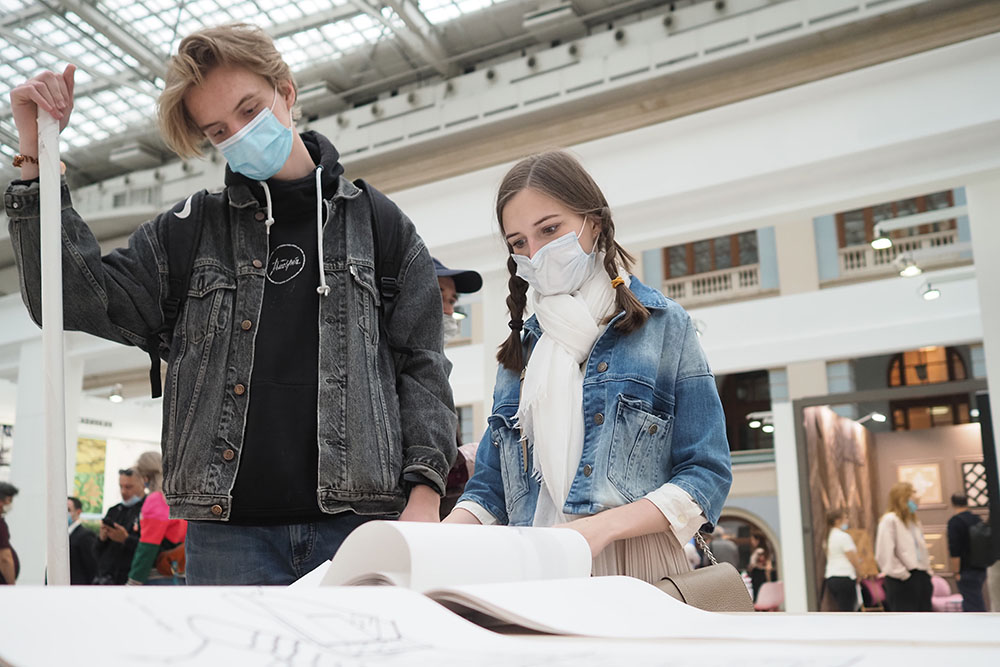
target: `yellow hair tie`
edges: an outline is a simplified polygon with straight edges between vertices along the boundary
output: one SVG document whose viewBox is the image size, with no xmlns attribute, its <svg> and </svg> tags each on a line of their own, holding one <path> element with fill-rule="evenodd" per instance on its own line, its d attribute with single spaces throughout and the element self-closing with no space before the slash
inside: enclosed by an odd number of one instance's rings
<svg viewBox="0 0 1000 667">
<path fill-rule="evenodd" d="M 613 278 L 611 282 L 612 287 L 615 288 L 625 284 L 624 279 L 620 276 L 616 276 L 618 277 Z"/>
</svg>

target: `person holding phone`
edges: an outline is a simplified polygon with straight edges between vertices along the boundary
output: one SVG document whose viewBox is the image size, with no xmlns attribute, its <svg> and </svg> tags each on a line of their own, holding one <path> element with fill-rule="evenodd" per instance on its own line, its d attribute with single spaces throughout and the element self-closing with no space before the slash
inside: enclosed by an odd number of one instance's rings
<svg viewBox="0 0 1000 667">
<path fill-rule="evenodd" d="M 119 469 L 119 486 L 122 502 L 111 507 L 103 518 L 98 536 L 99 540 L 96 546 L 97 568 L 93 583 L 104 585 L 123 585 L 127 582 L 128 574 L 139 539 L 139 519 L 145 498 L 144 484 L 138 472 L 133 468 Z"/>
</svg>

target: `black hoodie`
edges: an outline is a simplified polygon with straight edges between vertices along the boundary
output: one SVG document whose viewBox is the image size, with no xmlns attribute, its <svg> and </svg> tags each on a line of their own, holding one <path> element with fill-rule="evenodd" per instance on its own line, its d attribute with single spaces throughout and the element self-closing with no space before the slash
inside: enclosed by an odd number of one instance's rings
<svg viewBox="0 0 1000 667">
<path fill-rule="evenodd" d="M 307 522 L 331 517 L 320 510 L 317 498 L 317 474 L 318 306 L 319 271 L 317 255 L 317 230 L 315 170 L 306 177 L 290 181 L 268 180 L 274 221 L 269 234 L 269 253 L 260 321 L 248 325 L 256 328 L 254 363 L 250 383 L 250 399 L 242 450 L 234 487 L 230 522 L 236 524 L 283 524 Z M 315 163 L 322 164 L 323 198 L 329 200 L 336 191 L 339 177 L 343 172 L 337 151 L 329 141 L 313 131 L 300 134 Z M 262 185 L 226 169 L 226 184 L 246 183 L 263 207 L 267 205 Z"/>
</svg>

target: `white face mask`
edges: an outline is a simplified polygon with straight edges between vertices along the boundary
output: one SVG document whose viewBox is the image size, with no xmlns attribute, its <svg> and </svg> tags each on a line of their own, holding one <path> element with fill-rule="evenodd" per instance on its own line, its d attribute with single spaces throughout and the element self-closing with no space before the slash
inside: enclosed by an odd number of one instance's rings
<svg viewBox="0 0 1000 667">
<path fill-rule="evenodd" d="M 579 234 L 568 233 L 539 249 L 532 258 L 518 254 L 513 255 L 517 268 L 516 274 L 527 282 L 538 294 L 545 296 L 574 293 L 579 289 L 593 270 L 595 265 L 596 255 L 593 251 L 589 254 L 584 251 L 579 242 Z"/>
<path fill-rule="evenodd" d="M 460 334 L 460 325 L 458 321 L 454 319 L 451 315 L 443 314 L 443 336 L 445 344 L 457 338 Z"/>
</svg>

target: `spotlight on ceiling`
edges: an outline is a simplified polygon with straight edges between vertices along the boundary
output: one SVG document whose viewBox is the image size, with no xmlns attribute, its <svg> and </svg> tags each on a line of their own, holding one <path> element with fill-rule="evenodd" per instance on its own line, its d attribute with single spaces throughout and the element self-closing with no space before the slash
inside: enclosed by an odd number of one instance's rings
<svg viewBox="0 0 1000 667">
<path fill-rule="evenodd" d="M 885 233 L 878 229 L 876 229 L 876 235 L 870 244 L 873 249 L 878 250 L 884 250 L 892 247 L 893 243 L 891 239 Z"/>
<path fill-rule="evenodd" d="M 855 421 L 859 424 L 863 423 L 869 420 L 879 423 L 883 423 L 887 421 L 887 416 L 884 414 L 877 411 L 872 411 Z"/>
<path fill-rule="evenodd" d="M 974 419 L 978 419 L 980 415 L 980 412 L 978 408 L 972 408 L 969 413 L 970 417 Z"/>
<path fill-rule="evenodd" d="M 931 301 L 940 298 L 941 294 L 940 290 L 936 288 L 932 285 L 928 283 L 925 288 L 922 292 L 922 298 L 927 301 Z"/>
<path fill-rule="evenodd" d="M 759 420 L 753 420 L 748 423 L 749 428 L 754 429 L 760 428 L 762 426 L 762 422 Z"/>
<path fill-rule="evenodd" d="M 904 256 L 901 261 L 901 268 L 898 274 L 902 277 L 915 277 L 920 275 L 924 272 L 916 263 L 913 259 L 907 256 Z"/>
<path fill-rule="evenodd" d="M 772 424 L 764 424 L 761 428 L 762 432 L 770 434 L 774 432 L 775 428 Z"/>
<path fill-rule="evenodd" d="M 113 403 L 120 403 L 124 400 L 122 393 L 122 385 L 119 383 L 114 385 L 111 392 L 108 397 L 108 400 Z"/>
</svg>

